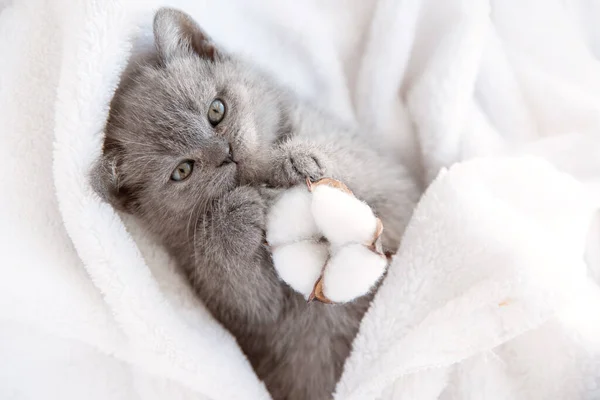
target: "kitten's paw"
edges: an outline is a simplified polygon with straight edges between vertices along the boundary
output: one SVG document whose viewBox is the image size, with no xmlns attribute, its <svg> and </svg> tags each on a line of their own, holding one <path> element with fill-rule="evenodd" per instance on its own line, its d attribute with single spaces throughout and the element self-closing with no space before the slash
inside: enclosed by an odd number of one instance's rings
<svg viewBox="0 0 600 400">
<path fill-rule="evenodd" d="M 303 182 L 308 178 L 314 181 L 323 177 L 326 172 L 327 156 L 315 146 L 307 143 L 290 142 L 283 145 L 278 149 L 273 161 L 271 173 L 269 178 L 272 184 L 276 186 L 292 186 Z"/>
<path fill-rule="evenodd" d="M 208 228 L 212 233 L 213 243 L 217 244 L 218 251 L 223 252 L 226 257 L 246 258 L 254 253 L 264 243 L 264 233 L 266 217 L 266 205 L 265 201 L 256 188 L 241 186 L 228 193 L 219 201 L 211 224 Z"/>
</svg>

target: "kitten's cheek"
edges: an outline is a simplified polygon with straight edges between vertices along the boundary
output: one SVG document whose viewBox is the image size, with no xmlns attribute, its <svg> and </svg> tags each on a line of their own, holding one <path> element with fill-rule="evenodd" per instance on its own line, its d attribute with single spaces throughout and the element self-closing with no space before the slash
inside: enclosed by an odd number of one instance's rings
<svg viewBox="0 0 600 400">
<path fill-rule="evenodd" d="M 248 129 L 243 137 L 245 143 L 247 148 L 250 149 L 255 149 L 258 147 L 259 143 L 258 137 L 259 137 L 257 132 L 256 129 Z"/>
<path fill-rule="evenodd" d="M 249 159 L 253 159 L 257 157 L 257 155 L 261 154 L 261 148 L 257 133 L 254 129 L 250 129 L 243 133 L 240 137 L 240 142 L 239 146 L 240 156 L 240 161 L 246 161 Z"/>
</svg>

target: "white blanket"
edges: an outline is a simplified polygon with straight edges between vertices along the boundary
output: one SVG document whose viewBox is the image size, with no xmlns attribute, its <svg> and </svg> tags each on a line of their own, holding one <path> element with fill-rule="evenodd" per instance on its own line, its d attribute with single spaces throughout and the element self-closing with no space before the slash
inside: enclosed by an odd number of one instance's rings
<svg viewBox="0 0 600 400">
<path fill-rule="evenodd" d="M 288 1 L 266 0 L 188 1 L 185 7 L 218 42 L 264 66 L 297 91 L 380 138 L 383 146 L 409 162 L 425 187 L 433 181 L 419 205 L 388 276 L 363 323 L 335 395 L 336 399 L 600 399 L 600 225 L 597 212 L 600 198 L 600 3 L 592 1 L 526 0 L 377 0 Z M 269 397 L 230 335 L 216 323 L 196 299 L 168 257 L 127 218 L 127 230 L 120 217 L 93 193 L 85 176 L 100 152 L 109 100 L 132 50 L 132 38 L 144 36 L 156 2 L 107 0 L 88 1 L 0 1 L 0 213 L 0 399 L 256 399 Z M 463 161 L 440 175 L 439 169 Z M 542 157 L 512 157 L 523 153 Z"/>
</svg>

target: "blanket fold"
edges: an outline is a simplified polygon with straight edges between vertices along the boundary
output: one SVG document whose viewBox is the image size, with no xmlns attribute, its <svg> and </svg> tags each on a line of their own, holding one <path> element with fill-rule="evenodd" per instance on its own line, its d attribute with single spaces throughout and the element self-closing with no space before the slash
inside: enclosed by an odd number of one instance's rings
<svg viewBox="0 0 600 400">
<path fill-rule="evenodd" d="M 419 203 L 387 278 L 365 319 L 337 391 L 338 398 L 377 398 L 385 387 L 397 381 L 414 380 L 413 375 L 420 375 L 424 385 L 430 384 L 423 376 L 439 374 L 430 370 L 443 368 L 494 350 L 499 345 L 539 327 L 584 293 L 600 293 L 589 279 L 583 257 L 585 239 L 596 204 L 588 199 L 584 187 L 568 176 L 535 159 L 482 159 L 462 163 L 441 174 L 432 184 Z M 402 398 L 422 398 L 418 388 L 401 384 L 395 391 Z M 536 395 L 522 385 L 519 398 Z M 588 310 L 597 309 L 600 305 L 595 301 L 587 306 Z M 600 317 L 590 316 L 592 325 L 600 323 Z M 460 249 L 471 248 L 467 257 Z M 546 199 L 543 205 L 537 201 L 540 197 Z M 433 251 L 430 243 L 437 243 Z"/>
</svg>

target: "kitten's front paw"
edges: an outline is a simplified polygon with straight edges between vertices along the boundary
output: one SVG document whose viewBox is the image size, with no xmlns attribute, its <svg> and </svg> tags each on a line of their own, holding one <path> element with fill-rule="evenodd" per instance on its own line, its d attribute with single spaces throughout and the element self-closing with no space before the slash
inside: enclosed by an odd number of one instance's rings
<svg viewBox="0 0 600 400">
<path fill-rule="evenodd" d="M 252 187 L 241 186 L 228 193 L 218 202 L 210 228 L 213 234 L 213 243 L 218 245 L 214 247 L 226 257 L 237 259 L 247 258 L 255 253 L 258 248 L 262 246 L 264 239 L 265 218 L 266 204 L 258 190 Z"/>
<path fill-rule="evenodd" d="M 277 149 L 272 165 L 269 180 L 272 185 L 277 186 L 289 187 L 303 182 L 309 177 L 313 182 L 323 177 L 326 172 L 327 156 L 316 146 L 308 143 L 288 142 Z"/>
</svg>

